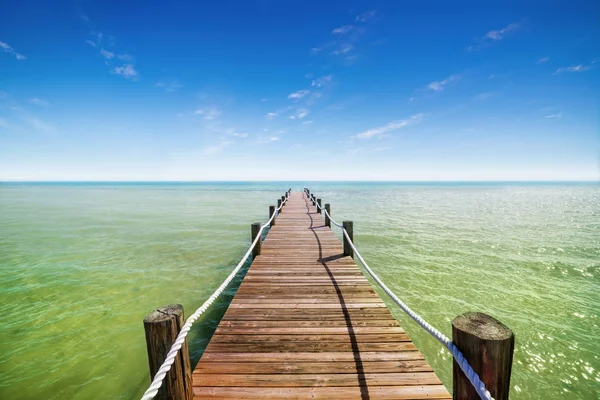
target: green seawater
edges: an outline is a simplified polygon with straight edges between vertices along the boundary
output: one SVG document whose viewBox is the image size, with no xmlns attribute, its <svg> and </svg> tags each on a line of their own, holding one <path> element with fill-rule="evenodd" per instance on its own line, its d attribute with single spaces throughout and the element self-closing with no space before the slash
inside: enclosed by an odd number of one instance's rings
<svg viewBox="0 0 600 400">
<path fill-rule="evenodd" d="M 462 184 L 336 183 L 275 183 L 137 184 L 0 184 L 0 399 L 137 399 L 149 384 L 142 318 L 156 306 L 181 302 L 188 314 L 195 310 L 227 276 L 250 244 L 250 223 L 266 220 L 268 208 L 289 186 L 297 191 L 307 187 L 331 204 L 333 217 L 353 220 L 355 240 L 365 259 L 396 294 L 446 335 L 451 336 L 451 319 L 465 311 L 482 311 L 497 317 L 517 334 L 511 389 L 511 399 L 597 399 L 600 388 L 600 185 L 594 184 Z M 381 295 L 448 388 L 452 385 L 451 359 L 446 350 L 407 317 L 380 291 Z M 236 289 L 237 280 L 191 331 L 190 352 L 196 363 Z"/>
</svg>

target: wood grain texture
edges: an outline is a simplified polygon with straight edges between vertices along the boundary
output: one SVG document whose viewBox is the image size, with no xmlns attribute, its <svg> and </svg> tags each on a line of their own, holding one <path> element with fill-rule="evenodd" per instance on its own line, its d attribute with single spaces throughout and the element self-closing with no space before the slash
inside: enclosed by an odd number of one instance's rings
<svg viewBox="0 0 600 400">
<path fill-rule="evenodd" d="M 343 245 L 317 212 L 312 200 L 303 193 L 292 193 L 263 242 L 260 254 L 256 256 L 193 374 L 194 398 L 243 399 L 303 399 L 307 398 L 340 399 L 449 399 L 450 395 L 350 256 L 345 256 Z"/>
</svg>

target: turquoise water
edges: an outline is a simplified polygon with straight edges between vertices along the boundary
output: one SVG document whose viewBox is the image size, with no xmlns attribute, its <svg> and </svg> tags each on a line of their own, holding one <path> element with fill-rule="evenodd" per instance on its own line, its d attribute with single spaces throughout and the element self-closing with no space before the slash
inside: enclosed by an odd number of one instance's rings
<svg viewBox="0 0 600 400">
<path fill-rule="evenodd" d="M 353 220 L 357 246 L 375 271 L 408 304 L 444 333 L 451 335 L 450 322 L 455 316 L 469 310 L 488 312 L 509 326 L 517 334 L 511 399 L 561 398 L 596 399 L 600 389 L 599 298 L 600 288 L 600 186 L 596 184 L 467 184 L 323 183 L 103 184 L 0 185 L 0 309 L 3 319 L 0 330 L 0 399 L 136 399 L 149 383 L 142 319 L 153 307 L 174 302 L 183 304 L 188 314 L 201 304 L 230 272 L 249 245 L 249 223 L 266 220 L 268 208 L 289 187 L 299 190 L 305 186 L 331 204 L 333 217 Z M 451 385 L 451 360 L 445 350 L 383 297 L 447 387 Z M 194 328 L 190 345 L 192 357 L 196 362 L 235 289 L 235 285 Z"/>
</svg>

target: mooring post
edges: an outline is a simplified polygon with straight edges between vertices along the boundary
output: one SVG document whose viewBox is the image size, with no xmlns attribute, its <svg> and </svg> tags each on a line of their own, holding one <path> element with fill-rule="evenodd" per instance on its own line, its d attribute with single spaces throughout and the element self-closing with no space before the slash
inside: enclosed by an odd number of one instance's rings
<svg viewBox="0 0 600 400">
<path fill-rule="evenodd" d="M 318 198 L 317 201 L 318 204 L 317 211 L 320 215 L 322 213 L 321 208 L 321 206 L 322 202 L 320 198 Z"/>
<path fill-rule="evenodd" d="M 285 196 L 281 196 L 281 200 L 284 205 L 285 205 L 285 201 L 286 197 Z"/>
<path fill-rule="evenodd" d="M 251 224 L 251 239 L 253 243 L 260 231 L 261 224 L 259 223 L 255 223 Z M 262 242 L 262 238 L 258 240 L 256 244 L 253 248 L 252 253 L 253 257 L 260 255 Z"/>
<path fill-rule="evenodd" d="M 491 395 L 497 400 L 505 400 L 509 399 L 510 381 L 514 347 L 514 335 L 512 331 L 499 321 L 486 314 L 475 312 L 469 312 L 458 316 L 452 322 L 452 338 L 453 342 L 473 369 L 477 373 Z M 455 360 L 453 366 L 453 400 L 468 400 L 480 398 L 466 376 L 462 371 Z"/>
<path fill-rule="evenodd" d="M 315 204 L 316 206 L 316 198 L 313 193 L 312 195 L 311 193 L 311 200 L 314 206 Z"/>
<path fill-rule="evenodd" d="M 185 321 L 183 307 L 180 303 L 160 307 L 146 316 L 143 321 L 145 333 L 151 380 L 155 376 L 166 357 Z M 193 399 L 192 374 L 187 339 L 176 357 L 172 366 L 159 389 L 155 399 L 160 400 L 189 400 Z"/>
<path fill-rule="evenodd" d="M 347 256 L 354 258 L 354 253 L 350 244 L 348 240 L 344 234 L 343 237 L 343 243 L 344 255 Z M 347 233 L 351 241 L 352 239 L 353 242 L 353 221 L 343 221 L 343 228 Z"/>
<path fill-rule="evenodd" d="M 279 199 L 277 201 L 277 209 L 279 209 L 281 207 L 282 201 L 283 200 Z"/>
<path fill-rule="evenodd" d="M 331 213 L 331 208 L 329 203 L 325 203 L 324 207 L 326 211 L 325 216 L 325 224 L 327 227 L 331 227 L 330 215 Z"/>
<path fill-rule="evenodd" d="M 270 222 L 271 227 L 275 225 L 275 220 L 276 218 L 271 219 L 275 213 L 275 206 L 269 206 L 269 220 L 271 220 L 271 224 Z"/>
</svg>

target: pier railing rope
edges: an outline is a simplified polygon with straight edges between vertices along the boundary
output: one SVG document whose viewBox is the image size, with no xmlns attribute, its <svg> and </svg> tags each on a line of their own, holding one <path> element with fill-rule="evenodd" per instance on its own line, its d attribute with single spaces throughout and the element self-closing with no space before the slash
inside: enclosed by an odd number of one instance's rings
<svg viewBox="0 0 600 400">
<path fill-rule="evenodd" d="M 171 368 L 177 355 L 181 349 L 192 326 L 198 319 L 212 304 L 227 287 L 244 265 L 252 252 L 253 249 L 261 239 L 263 230 L 270 225 L 277 214 L 275 212 L 260 228 L 256 237 L 243 257 L 231 273 L 207 300 L 186 320 L 161 366 L 155 375 L 150 385 L 143 395 L 141 400 L 151 400 L 156 396 L 167 374 Z M 276 210 L 278 213 L 288 200 L 290 196 L 285 196 L 285 198 Z"/>
<path fill-rule="evenodd" d="M 344 236 L 350 245 L 355 254 L 365 269 L 373 279 L 390 298 L 412 319 L 428 333 L 445 346 L 450 352 L 474 388 L 481 399 L 488 400 L 494 400 L 494 399 L 478 375 L 469 364 L 463 355 L 452 341 L 409 307 L 392 292 L 381 280 L 369 266 L 356 247 L 343 225 L 335 221 L 328 212 L 325 207 L 320 206 L 315 200 L 314 204 L 321 212 L 325 216 L 329 218 L 330 222 L 341 229 Z"/>
</svg>

